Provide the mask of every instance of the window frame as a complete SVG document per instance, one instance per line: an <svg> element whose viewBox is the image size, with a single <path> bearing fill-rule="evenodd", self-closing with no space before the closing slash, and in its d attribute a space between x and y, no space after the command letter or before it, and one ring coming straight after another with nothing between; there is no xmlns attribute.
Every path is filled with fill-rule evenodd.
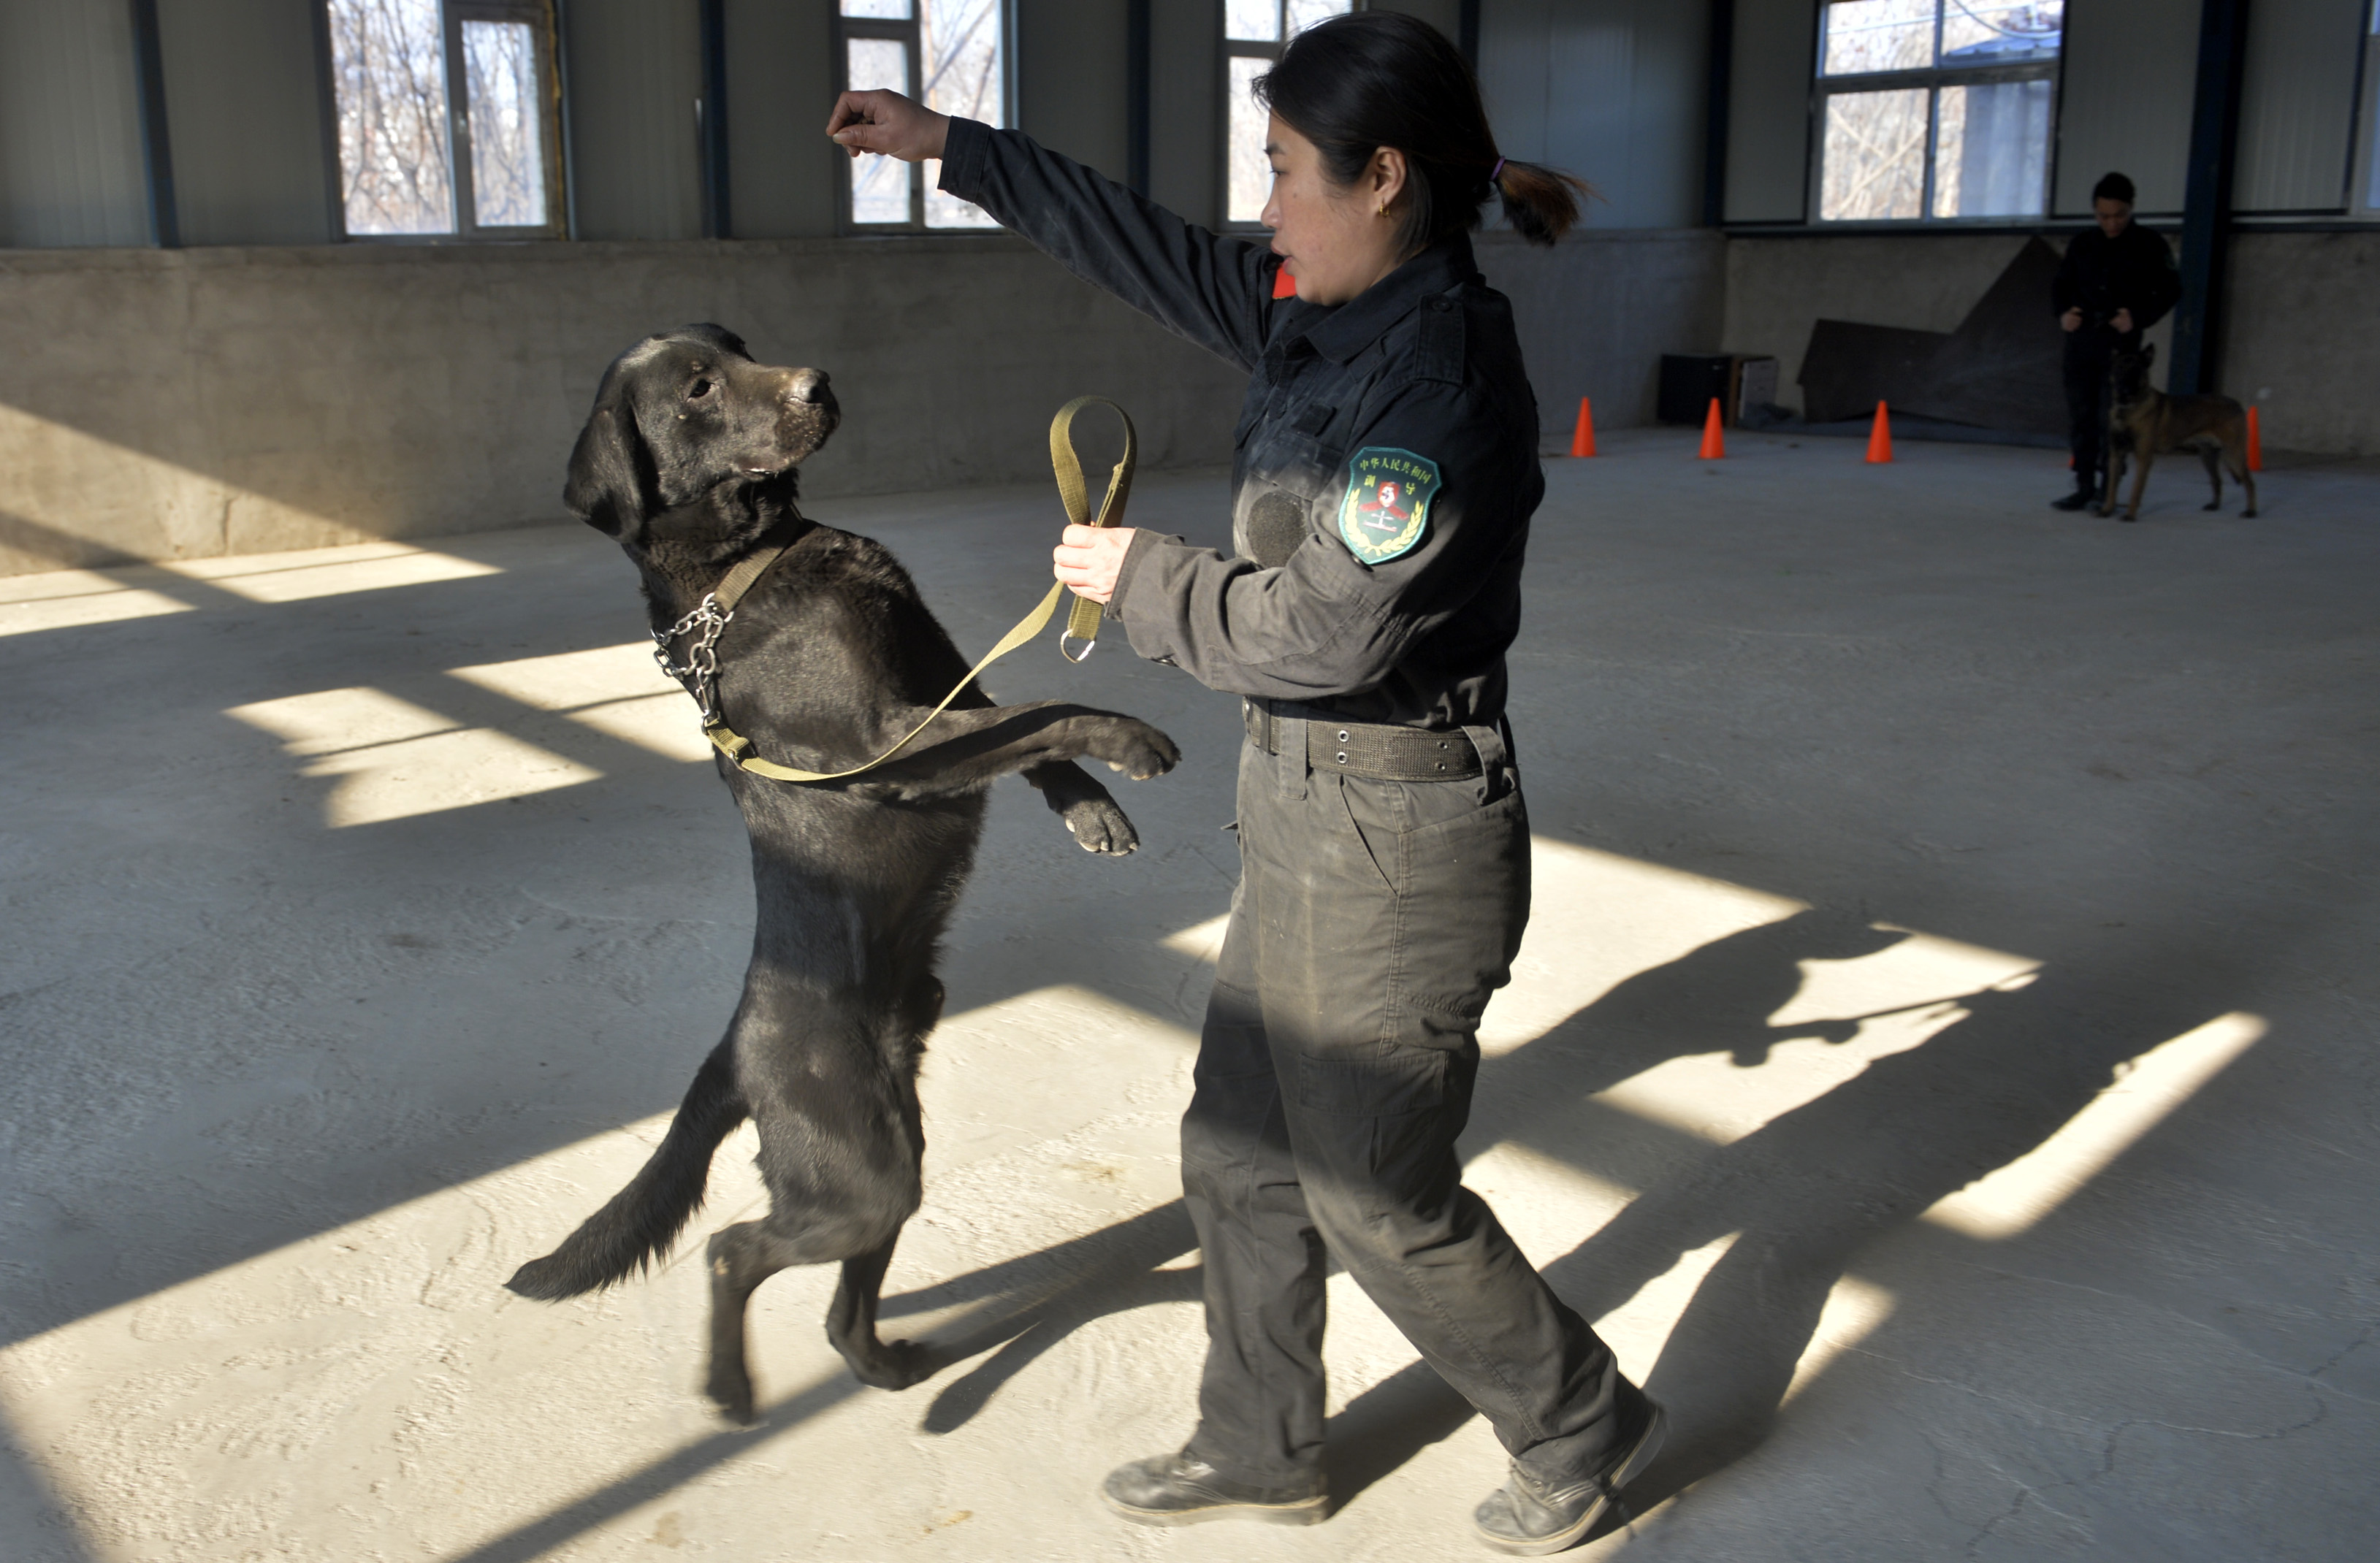
<svg viewBox="0 0 2380 1563"><path fill-rule="evenodd" d="M2057 179L2059 148L2058 133L2063 88L2064 33L2055 60L1998 66L1944 66L1939 63L1948 0L1935 0L1933 66L1919 68L1829 76L1825 71L1828 16L1836 0L1819 0L1815 8L1803 222L1814 228L1850 232L1927 228L2035 228L2050 221ZM1934 215L1942 88L1985 86L2037 80L2049 81L2049 107L2039 210L2034 213L1945 217ZM1928 91L1919 215L1914 217L1832 219L1823 216L1828 104L1832 96L1847 93L1921 89Z"/></svg>
<svg viewBox="0 0 2380 1563"><path fill-rule="evenodd" d="M849 39L882 39L903 42L913 98L923 91L921 6L926 0L912 0L907 18L845 17L840 0L833 0L831 46L836 92L849 91ZM858 222L854 215L848 155L831 146L829 155L833 159L837 232L847 236L916 235L980 236L999 230L986 225L931 226L926 220L928 189L923 164L909 165L909 218L902 223ZM1014 123L1016 91L1015 0L992 0L998 9L1002 128Z"/></svg>
<svg viewBox="0 0 2380 1563"><path fill-rule="evenodd" d="M1219 231L1234 234L1266 233L1260 220L1234 220L1230 217L1232 146L1231 141L1231 117L1232 106L1232 63L1234 58L1263 58L1277 64L1289 41L1288 0L1272 0L1277 18L1277 37L1271 41L1237 39L1229 34L1229 6L1218 5L1220 38L1216 97L1220 118L1216 138L1218 149L1217 215ZM1366 0L1346 0L1346 13L1366 9Z"/></svg>
<svg viewBox="0 0 2380 1563"><path fill-rule="evenodd" d="M515 242L567 238L569 208L564 146L566 120L564 109L557 8L552 0L440 0L450 193L455 227L447 233L357 234L346 229L346 172L341 150L336 68L329 0L314 0L332 189L332 216L340 243L401 245ZM546 220L534 225L482 225L476 221L472 177L468 83L462 48L462 25L468 20L529 24L535 44Z"/></svg>

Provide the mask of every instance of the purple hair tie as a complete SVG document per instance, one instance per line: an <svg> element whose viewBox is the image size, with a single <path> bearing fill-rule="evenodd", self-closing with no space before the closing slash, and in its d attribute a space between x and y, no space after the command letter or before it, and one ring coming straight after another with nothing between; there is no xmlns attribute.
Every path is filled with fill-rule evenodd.
<svg viewBox="0 0 2380 1563"><path fill-rule="evenodd" d="M1506 159L1500 157L1490 174L1490 180L1491 186L1495 185L1501 169L1506 164Z"/></svg>

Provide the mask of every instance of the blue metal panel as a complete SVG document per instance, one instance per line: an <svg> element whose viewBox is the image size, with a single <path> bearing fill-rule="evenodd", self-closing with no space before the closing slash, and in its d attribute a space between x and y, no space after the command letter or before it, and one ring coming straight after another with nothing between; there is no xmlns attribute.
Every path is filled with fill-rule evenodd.
<svg viewBox="0 0 2380 1563"><path fill-rule="evenodd" d="M150 242L139 100L139 75L128 6L122 5L12 5L0 9L0 245L18 247L135 246Z"/></svg>

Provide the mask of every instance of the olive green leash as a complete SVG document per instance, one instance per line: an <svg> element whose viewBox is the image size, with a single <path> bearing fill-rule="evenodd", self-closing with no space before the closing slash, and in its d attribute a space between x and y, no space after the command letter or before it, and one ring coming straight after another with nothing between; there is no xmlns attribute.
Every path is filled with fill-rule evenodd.
<svg viewBox="0 0 2380 1563"><path fill-rule="evenodd" d="M749 740L733 731L718 708L716 644L741 600L792 545L781 544L756 551L735 566L703 602L667 631L655 631L656 657L663 671L683 683L697 701L706 735L717 752L747 772L786 782L831 782L859 775L883 764L910 745L990 664L1033 638L1050 623L1066 586L1055 582L1037 607L998 641L922 721L880 756L850 769L820 773L781 765L758 755ZM1082 396L1065 405L1053 418L1050 434L1050 462L1070 524L1106 527L1120 523L1127 503L1136 458L1136 432L1128 415L1114 402L1099 396ZM1113 409L1124 430L1124 447L1096 517L1090 515L1085 477L1070 434L1075 414L1092 404ZM1102 605L1077 595L1060 641L1061 655L1079 663L1095 648ZM694 636L684 664L671 661L671 647L684 637Z"/></svg>

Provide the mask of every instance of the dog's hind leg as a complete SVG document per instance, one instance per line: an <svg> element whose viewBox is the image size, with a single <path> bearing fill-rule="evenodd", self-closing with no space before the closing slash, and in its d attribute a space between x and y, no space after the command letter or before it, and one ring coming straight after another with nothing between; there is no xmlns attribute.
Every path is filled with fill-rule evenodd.
<svg viewBox="0 0 2380 1563"><path fill-rule="evenodd" d="M855 1375L872 1387L891 1390L905 1389L930 1375L935 1366L930 1349L919 1341L882 1341L878 1332L877 1320L882 1283L897 1242L897 1234L876 1250L844 1260L841 1280L828 1313L827 1332L830 1341L850 1364Z"/></svg>
<svg viewBox="0 0 2380 1563"><path fill-rule="evenodd" d="M2219 511L2221 501L2221 460L2226 448L2213 443L2199 446L2199 453L2210 482L2212 492L2209 503L2203 508L2208 512Z"/></svg>
<svg viewBox="0 0 2380 1563"><path fill-rule="evenodd" d="M781 1269L809 1260L787 1252L792 1246L767 1230L765 1222L752 1221L734 1224L711 1235L707 1251L710 1283L710 1339L705 1393L729 1420L747 1426L757 1420L747 1356L746 1317L750 1296L762 1282Z"/></svg>
<svg viewBox="0 0 2380 1563"><path fill-rule="evenodd" d="M2222 450L2222 457L2236 485L2243 491L2246 503L2242 514L2242 518L2253 518L2257 514L2257 501L2253 475L2239 447L2227 442Z"/></svg>

